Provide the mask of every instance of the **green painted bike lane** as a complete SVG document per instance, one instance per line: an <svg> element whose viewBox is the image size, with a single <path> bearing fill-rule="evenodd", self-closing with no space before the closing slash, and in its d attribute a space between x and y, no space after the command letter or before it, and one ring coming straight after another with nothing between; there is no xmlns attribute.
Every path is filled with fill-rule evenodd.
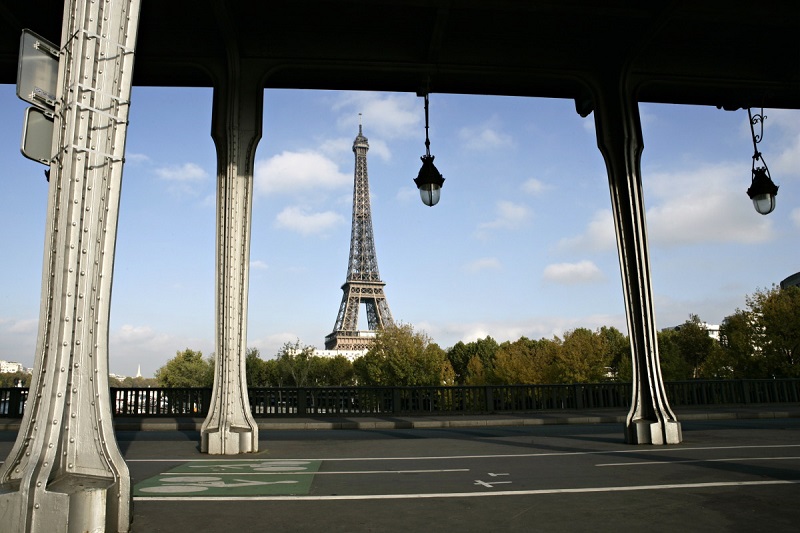
<svg viewBox="0 0 800 533"><path fill-rule="evenodd" d="M322 461L300 460L221 460L219 461L189 461L158 475L147 479L135 485L134 496L148 497L169 496L212 496L219 497L279 495L305 495L309 493L314 475L318 470Z"/></svg>

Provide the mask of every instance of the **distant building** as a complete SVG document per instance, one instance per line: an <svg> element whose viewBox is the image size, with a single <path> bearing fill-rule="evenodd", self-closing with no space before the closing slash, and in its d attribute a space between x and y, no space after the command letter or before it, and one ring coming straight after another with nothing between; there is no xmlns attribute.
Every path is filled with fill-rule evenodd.
<svg viewBox="0 0 800 533"><path fill-rule="evenodd" d="M785 289L791 286L796 286L800 287L800 271L788 277L780 282L781 289Z"/></svg>
<svg viewBox="0 0 800 533"><path fill-rule="evenodd" d="M22 364L15 362L11 362L3 360L0 360L0 373L8 373L25 372L25 369Z"/></svg>
<svg viewBox="0 0 800 533"><path fill-rule="evenodd" d="M314 349L314 355L322 357L326 357L333 358L340 355L345 357L351 362L367 353L368 349L354 350L324 350Z"/></svg>
<svg viewBox="0 0 800 533"><path fill-rule="evenodd" d="M710 337L718 341L720 340L720 325L709 324L705 322L702 322L698 325L703 329L705 329ZM682 325L670 327L664 328L663 327L662 331L678 331L681 329Z"/></svg>
<svg viewBox="0 0 800 533"><path fill-rule="evenodd" d="M339 356L343 356L351 362L367 353L368 349L352 350L321 350L313 347L312 355L322 357L333 358ZM303 350L289 349L288 353L294 355Z"/></svg>

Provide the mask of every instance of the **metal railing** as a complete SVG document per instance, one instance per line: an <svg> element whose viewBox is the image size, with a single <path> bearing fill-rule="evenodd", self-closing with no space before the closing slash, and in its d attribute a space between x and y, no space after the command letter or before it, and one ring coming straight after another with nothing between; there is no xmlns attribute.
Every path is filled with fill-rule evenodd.
<svg viewBox="0 0 800 533"><path fill-rule="evenodd" d="M249 388L248 395L253 417L332 416L367 416L445 414L518 413L536 411L617 408L627 409L631 401L631 385L627 383L595 383L593 384L452 386L444 387L287 387ZM799 403L800 399L800 379L754 379L750 380L696 380L665 383L668 398L672 407L697 406ZM211 388L110 388L114 417L149 417L170 416L203 417L207 415L211 399ZM28 392L26 388L0 388L0 418L21 418Z"/></svg>

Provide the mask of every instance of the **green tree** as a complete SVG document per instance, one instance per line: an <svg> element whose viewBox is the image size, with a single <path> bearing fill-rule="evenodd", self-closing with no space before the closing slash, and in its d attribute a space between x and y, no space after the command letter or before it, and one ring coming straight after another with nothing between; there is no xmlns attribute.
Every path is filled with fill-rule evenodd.
<svg viewBox="0 0 800 533"><path fill-rule="evenodd" d="M15 372L11 373L0 373L0 387L4 388L20 386L23 387L29 387L31 382L32 375L24 372Z"/></svg>
<svg viewBox="0 0 800 533"><path fill-rule="evenodd" d="M610 359L609 364L612 376L616 379L625 381L624 376L628 376L626 381L631 381L632 371L630 358L631 348L629 338L612 325L612 327L602 326L597 333L601 337Z"/></svg>
<svg viewBox="0 0 800 533"><path fill-rule="evenodd" d="M468 376L468 367L472 354L468 347L463 341L459 341L447 351L448 358L454 371L456 383L461 384L465 384Z"/></svg>
<svg viewBox="0 0 800 533"><path fill-rule="evenodd" d="M354 382L354 376L353 364L344 356L339 354L333 357L318 357L319 378L318 379L319 385L334 386L351 386Z"/></svg>
<svg viewBox="0 0 800 533"><path fill-rule="evenodd" d="M155 377L159 386L176 388L189 387L211 387L213 383L214 367L213 358L203 359L202 352L187 348L183 351L178 351L173 359L169 360L166 364L157 370Z"/></svg>
<svg viewBox="0 0 800 533"><path fill-rule="evenodd" d="M557 354L557 363L559 381L563 383L593 383L607 380L612 356L610 349L606 342L606 338L602 335L585 328L577 328L565 333Z"/></svg>
<svg viewBox="0 0 800 533"><path fill-rule="evenodd" d="M772 377L800 377L800 287L793 286L782 289L776 285L769 290L759 290L746 299L754 318L754 330L753 339L756 350L764 360L766 373Z"/></svg>
<svg viewBox="0 0 800 533"><path fill-rule="evenodd" d="M713 365L709 372L718 376L732 379L753 378L762 378L767 376L765 367L754 354L755 341L754 320L752 313L738 309L731 315L724 318L720 326L720 343L722 354L718 360L712 361Z"/></svg>
<svg viewBox="0 0 800 533"><path fill-rule="evenodd" d="M538 340L531 340L523 336L515 342L505 342L500 345L495 355L492 382L499 384L529 384L552 383L555 378L555 364L557 356L558 346L552 341L544 339Z"/></svg>
<svg viewBox="0 0 800 533"><path fill-rule="evenodd" d="M708 331L704 324L697 315L692 314L687 321L678 327L675 339L681 355L691 369L691 378L698 378L700 369L704 362L711 356L717 342L716 340L709 336Z"/></svg>
<svg viewBox="0 0 800 533"><path fill-rule="evenodd" d="M260 356L260 351L256 348L248 348L246 352L246 382L248 387L263 387L267 386L267 370L266 363Z"/></svg>
<svg viewBox="0 0 800 533"><path fill-rule="evenodd" d="M360 357L353 363L354 371L359 383L368 386L438 386L452 383L455 374L446 353L424 333L415 333L412 326L400 324L388 327L378 332L373 345L364 356Z"/></svg>
<svg viewBox="0 0 800 533"><path fill-rule="evenodd" d="M278 360L274 358L263 361L263 386L268 387L284 387L286 384L280 371Z"/></svg>
<svg viewBox="0 0 800 533"><path fill-rule="evenodd" d="M456 383L481 385L486 383L493 371L495 355L500 346L492 337L488 337L467 343L460 341L446 352L454 372ZM474 369L480 373L474 376L470 369ZM472 361L475 357L479 361Z"/></svg>
<svg viewBox="0 0 800 533"><path fill-rule="evenodd" d="M285 343L277 355L277 370L281 384L280 386L288 386L305 387L315 385L316 377L313 371L316 364L316 357L313 355L315 348L311 346L303 346L298 339L295 343Z"/></svg>
<svg viewBox="0 0 800 533"><path fill-rule="evenodd" d="M156 387L159 385L157 379L153 378L136 377L132 377L128 376L123 379L118 386L126 388L141 388Z"/></svg>
<svg viewBox="0 0 800 533"><path fill-rule="evenodd" d="M692 367L682 355L678 338L678 331L669 329L657 332L657 340L659 353L660 365L662 376L665 381L680 381L692 378Z"/></svg>
<svg viewBox="0 0 800 533"><path fill-rule="evenodd" d="M479 356L475 355L470 358L467 367L467 376L465 382L466 385L484 385L490 383L490 377L487 373L483 363Z"/></svg>

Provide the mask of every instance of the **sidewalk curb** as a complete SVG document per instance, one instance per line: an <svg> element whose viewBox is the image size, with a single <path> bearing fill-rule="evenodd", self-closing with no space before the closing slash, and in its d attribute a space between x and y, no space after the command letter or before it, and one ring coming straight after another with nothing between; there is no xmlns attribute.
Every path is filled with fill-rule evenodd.
<svg viewBox="0 0 800 533"><path fill-rule="evenodd" d="M363 417L309 418L255 419L260 431L305 430L360 430L427 429L558 425L593 424L623 424L626 419L626 413L616 410L608 413L575 413L567 415L559 412L543 412L535 417L529 414L516 416L510 415L403 417ZM709 411L700 411L689 408L675 413L679 421L738 420L761 419L800 418L800 405L774 410L767 407L732 407ZM118 418L114 420L114 431L201 431L203 418L183 417L179 418ZM0 420L0 431L18 431L21 420L17 419Z"/></svg>

